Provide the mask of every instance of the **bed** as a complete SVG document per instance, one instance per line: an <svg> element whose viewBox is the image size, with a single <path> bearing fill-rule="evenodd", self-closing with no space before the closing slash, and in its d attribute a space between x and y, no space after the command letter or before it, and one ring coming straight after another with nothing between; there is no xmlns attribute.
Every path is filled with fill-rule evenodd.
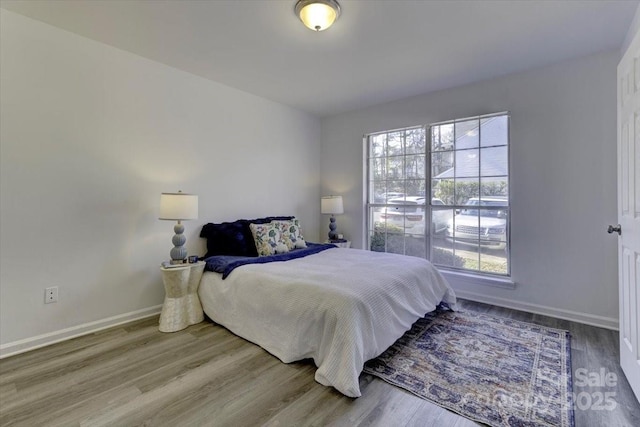
<svg viewBox="0 0 640 427"><path fill-rule="evenodd" d="M199 294L205 313L214 321L240 336L260 346L285 363L311 358L318 368L315 374L316 381L326 386L333 386L345 396L360 397L359 376L366 361L379 355L398 339L417 320L443 302L455 310L456 296L441 274L427 260L408 256L329 246L304 256L237 266L231 271L205 272L200 283Z"/></svg>

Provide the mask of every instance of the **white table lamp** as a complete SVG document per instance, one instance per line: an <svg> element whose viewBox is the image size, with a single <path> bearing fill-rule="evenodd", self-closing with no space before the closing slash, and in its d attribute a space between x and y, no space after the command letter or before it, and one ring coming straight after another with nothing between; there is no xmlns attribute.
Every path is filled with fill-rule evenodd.
<svg viewBox="0 0 640 427"><path fill-rule="evenodd" d="M181 191L177 193L162 193L160 200L160 220L174 220L178 222L174 227L175 234L172 239L174 246L170 252L171 260L171 264L181 264L187 257L187 249L183 246L186 242L186 238L183 233L185 228L180 221L194 219L198 218L198 195L182 193Z"/></svg>
<svg viewBox="0 0 640 427"><path fill-rule="evenodd" d="M338 234L336 231L336 223L335 214L344 214L343 201L342 196L323 196L321 199L321 214L331 214L330 222L329 227L330 230L328 234L329 240L338 240Z"/></svg>

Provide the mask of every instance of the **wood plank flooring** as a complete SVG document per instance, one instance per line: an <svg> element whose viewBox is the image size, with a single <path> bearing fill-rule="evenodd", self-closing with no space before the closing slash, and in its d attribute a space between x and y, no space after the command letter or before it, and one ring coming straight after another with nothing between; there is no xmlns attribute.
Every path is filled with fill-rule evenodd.
<svg viewBox="0 0 640 427"><path fill-rule="evenodd" d="M284 364L257 346L242 339L208 320L179 332L167 334L158 331L158 317L153 317L9 358L0 361L0 426L326 426L473 426L477 424L364 373L360 378L362 397L353 400L314 381L315 366L309 361ZM461 300L462 308L570 330L572 334L572 364L576 383L576 369L583 368L590 373L613 372L617 379L615 387L589 386L574 386L574 391L581 400L576 411L576 426L640 426L640 407L618 365L618 332L537 315ZM614 393L615 410L592 409L600 393Z"/></svg>

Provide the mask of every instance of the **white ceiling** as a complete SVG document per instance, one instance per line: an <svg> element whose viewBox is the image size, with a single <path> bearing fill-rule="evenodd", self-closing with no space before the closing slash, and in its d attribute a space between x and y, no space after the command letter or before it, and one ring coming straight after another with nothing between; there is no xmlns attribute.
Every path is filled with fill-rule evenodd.
<svg viewBox="0 0 640 427"><path fill-rule="evenodd" d="M468 1L372 0L339 0L343 14L329 30L317 33L305 28L292 11L296 0L125 0L35 0L23 1L1 0L2 7L93 39L227 85L321 116L331 115L358 108L485 79L621 46L639 1Z"/></svg>

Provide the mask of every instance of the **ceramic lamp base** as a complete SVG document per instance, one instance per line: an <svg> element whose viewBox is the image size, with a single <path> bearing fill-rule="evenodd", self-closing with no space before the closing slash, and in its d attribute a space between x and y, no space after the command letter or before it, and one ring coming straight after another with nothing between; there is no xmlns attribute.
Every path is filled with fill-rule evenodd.
<svg viewBox="0 0 640 427"><path fill-rule="evenodd" d="M329 240L334 240L338 238L338 234L336 231L337 226L335 217L332 215L330 219L329 229L330 229L329 233L328 234Z"/></svg>
<svg viewBox="0 0 640 427"><path fill-rule="evenodd" d="M174 226L174 230L175 234L172 239L172 242L175 246L170 250L171 264L182 264L187 257L187 249L183 246L186 242L186 237L183 233L184 231L184 227L179 220L178 223Z"/></svg>

